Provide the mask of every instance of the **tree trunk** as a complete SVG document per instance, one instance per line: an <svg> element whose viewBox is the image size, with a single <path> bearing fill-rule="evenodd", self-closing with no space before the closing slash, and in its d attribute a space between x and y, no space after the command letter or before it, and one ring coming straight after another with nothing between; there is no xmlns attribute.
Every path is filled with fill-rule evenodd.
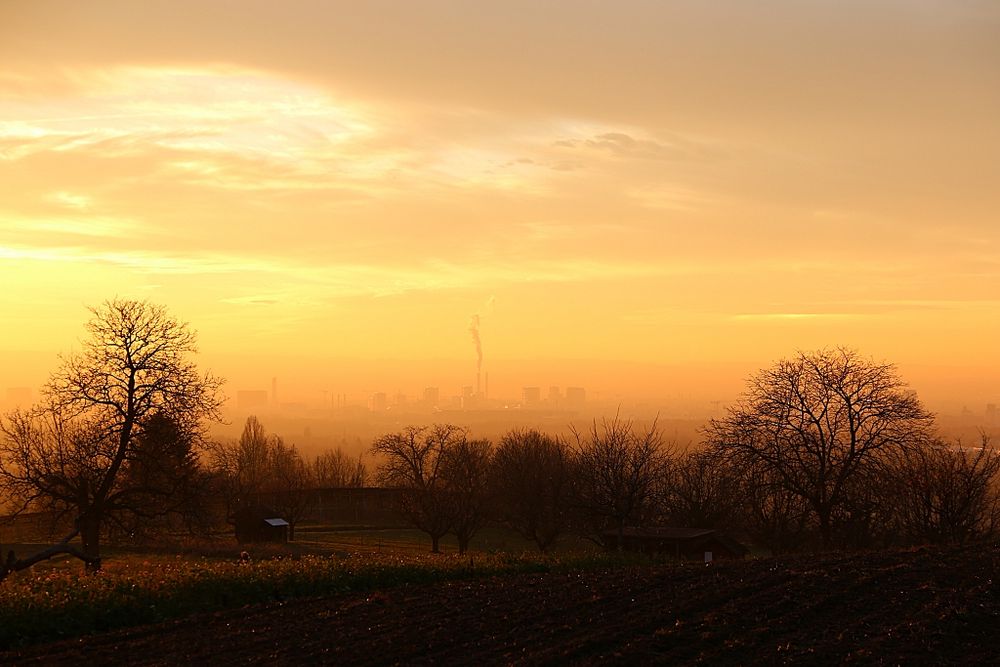
<svg viewBox="0 0 1000 667"><path fill-rule="evenodd" d="M832 547L832 535L830 515L829 511L819 512L820 531L823 549L829 551Z"/></svg>
<svg viewBox="0 0 1000 667"><path fill-rule="evenodd" d="M83 554L97 560L87 564L86 569L90 572L95 572L101 568L100 557L100 527L101 523L99 515L91 511L80 517L80 531Z"/></svg>
<svg viewBox="0 0 1000 667"><path fill-rule="evenodd" d="M468 535L457 535L458 541L458 546L459 554L462 555L466 553L468 549L469 542L471 541L471 537Z"/></svg>
<svg viewBox="0 0 1000 667"><path fill-rule="evenodd" d="M436 535L431 535L432 543L432 548L431 553L440 553L439 544L440 536Z"/></svg>

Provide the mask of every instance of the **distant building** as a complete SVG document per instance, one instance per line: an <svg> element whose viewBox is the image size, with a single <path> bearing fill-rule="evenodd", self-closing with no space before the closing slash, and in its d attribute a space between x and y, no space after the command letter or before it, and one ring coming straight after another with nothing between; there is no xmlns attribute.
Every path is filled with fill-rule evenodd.
<svg viewBox="0 0 1000 667"><path fill-rule="evenodd" d="M268 392L265 390L239 390L236 395L237 401L237 406L239 409L250 410L262 408L266 408L269 404L268 397Z"/></svg>
<svg viewBox="0 0 1000 667"><path fill-rule="evenodd" d="M553 407L559 406L562 400L561 392L560 387L556 386L550 386L548 393L548 400L549 404Z"/></svg>
<svg viewBox="0 0 1000 667"><path fill-rule="evenodd" d="M423 392L423 402L429 407L435 407L439 404L440 393L438 387L426 387Z"/></svg>
<svg viewBox="0 0 1000 667"><path fill-rule="evenodd" d="M526 407L535 407L541 402L541 387L524 387L522 390L522 405Z"/></svg>
<svg viewBox="0 0 1000 667"><path fill-rule="evenodd" d="M388 409L388 401L387 394L383 392L377 392L371 396L369 406L371 411L376 412L381 412Z"/></svg>

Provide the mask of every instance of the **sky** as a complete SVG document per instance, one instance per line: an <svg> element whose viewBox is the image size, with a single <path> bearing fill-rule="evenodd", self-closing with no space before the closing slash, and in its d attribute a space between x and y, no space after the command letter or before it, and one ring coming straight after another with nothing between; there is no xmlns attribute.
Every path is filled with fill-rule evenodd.
<svg viewBox="0 0 1000 667"><path fill-rule="evenodd" d="M6 0L0 11L0 386L36 385L81 337L88 307L115 296L161 302L200 333L202 363L230 379L230 390L268 386L273 375L314 392L391 390L471 384L478 360L469 327L477 320L484 358L498 392L533 384L580 384L613 392L737 394L747 374L801 350L843 345L896 365L919 391L942 403L1000 401L1000 4L986 0L549 1L296 2L183 0L64 2Z"/></svg>

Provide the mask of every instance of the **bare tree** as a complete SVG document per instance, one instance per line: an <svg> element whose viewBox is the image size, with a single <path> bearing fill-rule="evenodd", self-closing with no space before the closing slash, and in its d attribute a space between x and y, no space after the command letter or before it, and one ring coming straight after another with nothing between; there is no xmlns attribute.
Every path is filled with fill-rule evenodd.
<svg viewBox="0 0 1000 667"><path fill-rule="evenodd" d="M913 393L906 391L893 366L862 359L856 352L842 348L799 354L795 359L783 360L753 377L743 398L722 420L712 420L707 430L707 440L719 453L751 466L763 465L778 478L784 487L807 502L816 519L824 548L832 546L832 517L845 500L849 482L860 471L879 464L879 455L889 450L915 446L928 439L933 419Z"/></svg>
<svg viewBox="0 0 1000 667"><path fill-rule="evenodd" d="M927 543L959 543L996 535L1000 513L1000 456L991 448L988 436L983 435L979 446L970 448L958 443L952 447L939 440L927 447L908 451L897 469L898 491L892 500L906 535L912 541Z"/></svg>
<svg viewBox="0 0 1000 667"><path fill-rule="evenodd" d="M236 441L210 443L210 457L212 469L222 481L227 508L227 520L232 522L240 510L263 502L263 496L268 479L270 462L268 434L257 417L251 414L246 420L240 438Z"/></svg>
<svg viewBox="0 0 1000 667"><path fill-rule="evenodd" d="M739 478L736 470L713 451L689 451L678 459L668 475L664 477L665 487L662 491L665 512L671 524L684 527L713 528L731 528L735 526L740 509Z"/></svg>
<svg viewBox="0 0 1000 667"><path fill-rule="evenodd" d="M453 513L446 483L442 473L445 452L464 440L466 435L464 430L456 426L444 424L437 424L430 427L408 427L402 431L382 436L373 443L372 452L383 460L378 472L378 479L381 484L400 490L400 511L416 528L428 534L432 542L432 552L440 553L439 540L453 528Z"/></svg>
<svg viewBox="0 0 1000 667"><path fill-rule="evenodd" d="M344 488L351 487L358 488L366 486L367 470L360 456L356 458L347 455L339 446L336 449L330 449L315 457L311 466L311 473L318 487L325 488Z"/></svg>
<svg viewBox="0 0 1000 667"><path fill-rule="evenodd" d="M539 550L546 551L566 528L568 521L572 464L572 454L564 442L534 430L508 432L502 438L493 457L492 476L498 515L501 521L538 546Z"/></svg>
<svg viewBox="0 0 1000 667"><path fill-rule="evenodd" d="M221 379L199 373L188 357L196 351L196 335L186 324L171 318L163 308L147 302L115 299L91 310L93 316L86 326L88 334L80 351L62 358L61 365L44 387L42 404L28 413L15 413L4 420L0 457L0 480L7 493L18 500L21 511L38 503L57 503L74 515L74 530L60 545L79 534L88 566L99 567L101 534L125 467L138 439L146 432L155 416L166 416L187 433L202 437L204 419L219 419Z"/></svg>
<svg viewBox="0 0 1000 667"><path fill-rule="evenodd" d="M590 431L587 435L574 431L576 449L574 483L574 501L592 540L610 547L605 531L614 530L617 539L613 542L621 549L625 527L630 523L640 522L654 509L657 483L667 471L668 453L655 420L647 430L637 430L632 421L616 417L610 420L602 420L600 427L595 420Z"/></svg>
<svg viewBox="0 0 1000 667"><path fill-rule="evenodd" d="M451 531L457 537L459 554L465 554L472 538L485 523L488 517L491 503L489 480L489 474L492 455L492 444L487 440L470 440L464 437L457 440L443 452L443 459L441 467L441 476L447 491L451 517Z"/></svg>

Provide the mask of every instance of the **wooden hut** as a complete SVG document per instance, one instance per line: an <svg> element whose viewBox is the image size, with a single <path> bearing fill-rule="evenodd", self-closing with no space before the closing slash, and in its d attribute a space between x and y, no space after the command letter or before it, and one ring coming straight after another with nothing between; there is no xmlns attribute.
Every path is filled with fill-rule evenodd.
<svg viewBox="0 0 1000 667"><path fill-rule="evenodd" d="M235 531L237 540L240 544L265 542L272 543L287 543L289 539L289 523L272 509L262 505L255 505L238 510L235 515Z"/></svg>

